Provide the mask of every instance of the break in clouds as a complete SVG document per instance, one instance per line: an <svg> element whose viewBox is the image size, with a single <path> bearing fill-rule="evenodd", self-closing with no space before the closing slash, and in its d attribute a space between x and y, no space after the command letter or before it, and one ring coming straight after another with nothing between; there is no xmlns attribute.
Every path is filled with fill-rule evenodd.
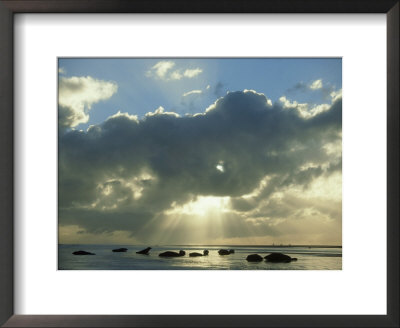
<svg viewBox="0 0 400 328"><path fill-rule="evenodd" d="M234 242L249 243L310 243L341 244L341 146L342 104L340 92L332 91L329 103L317 106L290 101L284 96L274 105L265 95L251 90L231 92L220 98L201 113L181 116L160 108L142 118L119 112L98 125L91 126L85 131L66 129L86 121L91 104L112 96L118 89L112 82L90 81L86 78L74 81L61 78L59 116L60 127L59 146L59 209L60 241L74 241L74 235L89 242L100 236L105 240L147 244L212 243ZM84 99L78 95L90 89L90 99ZM74 97L63 97L68 93Z"/></svg>

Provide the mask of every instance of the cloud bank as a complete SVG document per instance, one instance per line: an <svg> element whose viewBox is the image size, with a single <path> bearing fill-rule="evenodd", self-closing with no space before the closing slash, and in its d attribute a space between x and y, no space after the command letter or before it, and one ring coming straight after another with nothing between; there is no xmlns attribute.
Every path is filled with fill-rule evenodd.
<svg viewBox="0 0 400 328"><path fill-rule="evenodd" d="M313 114L303 116L296 105L274 104L264 95L251 90L229 93L200 113L181 117L175 113L160 108L140 120L135 116L119 113L85 131L69 131L59 138L59 221L61 229L81 228L83 235L125 233L136 242L147 243L244 242L274 240L297 242L341 243L341 137L342 105L340 93L335 93L330 104L323 110L315 111L311 108L301 108ZM163 67L160 74L165 74L172 68Z"/></svg>

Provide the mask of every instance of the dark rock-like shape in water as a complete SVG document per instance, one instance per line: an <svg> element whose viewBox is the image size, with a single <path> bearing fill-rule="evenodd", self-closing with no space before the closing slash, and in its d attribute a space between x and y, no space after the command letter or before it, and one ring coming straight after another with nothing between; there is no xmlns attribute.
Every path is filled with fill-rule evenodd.
<svg viewBox="0 0 400 328"><path fill-rule="evenodd" d="M83 251L79 250L81 251L76 251L71 254L75 255L96 255L96 254L84 251Z"/></svg>
<svg viewBox="0 0 400 328"><path fill-rule="evenodd" d="M248 255L246 259L247 261L252 262L259 262L263 260L263 257L257 254L250 254L252 255Z"/></svg>
<svg viewBox="0 0 400 328"><path fill-rule="evenodd" d="M291 258L291 261L297 261L299 259L295 258Z"/></svg>
<svg viewBox="0 0 400 328"><path fill-rule="evenodd" d="M121 248L117 249L113 249L112 252L125 252L129 249L125 248Z"/></svg>
<svg viewBox="0 0 400 328"><path fill-rule="evenodd" d="M148 254L151 249L151 247L147 247L147 248L137 252L135 253L139 254L148 255Z"/></svg>
<svg viewBox="0 0 400 328"><path fill-rule="evenodd" d="M196 252L189 253L189 256L192 257L206 256L210 253L209 252L208 250L204 250L203 253L203 254Z"/></svg>
<svg viewBox="0 0 400 328"><path fill-rule="evenodd" d="M185 255L186 254L185 251L181 250L180 249L179 253L171 251L167 251L159 254L160 257L181 257Z"/></svg>
<svg viewBox="0 0 400 328"><path fill-rule="evenodd" d="M234 252L234 250L230 249L231 250L221 249L218 251L219 255L226 255L233 254Z"/></svg>
<svg viewBox="0 0 400 328"><path fill-rule="evenodd" d="M264 257L268 262L273 262L277 263L278 262L282 262L286 263L291 262L292 258L290 256L280 253L272 253Z"/></svg>
<svg viewBox="0 0 400 328"><path fill-rule="evenodd" d="M189 253L189 257L196 257L203 256L203 254L195 252L191 252L193 253Z"/></svg>

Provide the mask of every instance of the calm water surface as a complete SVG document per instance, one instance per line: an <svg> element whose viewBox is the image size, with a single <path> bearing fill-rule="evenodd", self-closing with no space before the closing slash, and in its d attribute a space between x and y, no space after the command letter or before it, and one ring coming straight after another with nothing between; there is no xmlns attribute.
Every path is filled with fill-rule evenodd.
<svg viewBox="0 0 400 328"><path fill-rule="evenodd" d="M117 245L64 245L60 244L58 248L58 266L60 270L195 270L199 269L212 270L324 270L342 270L342 248L297 247L230 246L156 246L151 249L149 255L140 255L135 252L148 246ZM264 261L256 263L246 262L247 255L255 253L264 256L272 252L280 252L298 258L298 261L287 263L271 263ZM185 257L171 258L162 258L157 255L167 250L179 252L180 248L186 252ZM188 257L189 252L201 252L205 249L209 249L209 255L200 257ZM80 249L97 254L93 256L76 256L71 253ZM222 256L217 253L220 248L236 250L234 254ZM111 250L123 247L128 248L127 253L115 253Z"/></svg>

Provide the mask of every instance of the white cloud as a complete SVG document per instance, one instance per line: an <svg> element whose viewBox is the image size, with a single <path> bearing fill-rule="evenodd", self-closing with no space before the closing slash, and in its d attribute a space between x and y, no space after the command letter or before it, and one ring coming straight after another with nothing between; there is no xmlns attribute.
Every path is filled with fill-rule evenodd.
<svg viewBox="0 0 400 328"><path fill-rule="evenodd" d="M117 113L109 117L110 118L112 118L125 117L138 123L139 121L138 116L136 115L132 115L128 113L123 113L120 111L117 112Z"/></svg>
<svg viewBox="0 0 400 328"><path fill-rule="evenodd" d="M187 92L182 95L184 97L194 94L202 94L202 90L192 90L188 92Z"/></svg>
<svg viewBox="0 0 400 328"><path fill-rule="evenodd" d="M92 105L100 101L108 99L117 92L118 88L117 84L115 82L96 79L90 76L82 77L77 77L61 77L59 81L59 92L58 96L59 112L59 125L64 128L69 127L75 127L80 124L88 122L89 118L88 112L92 107Z"/></svg>
<svg viewBox="0 0 400 328"><path fill-rule="evenodd" d="M194 68L196 69L186 69L183 75L188 78L192 78L200 74L203 70L199 68Z"/></svg>
<svg viewBox="0 0 400 328"><path fill-rule="evenodd" d="M323 86L322 79L318 79L311 83L310 88L310 89L315 90L323 88Z"/></svg>
<svg viewBox="0 0 400 328"><path fill-rule="evenodd" d="M176 64L172 61L161 61L157 63L147 72L147 76L153 76L157 77L161 79L165 79L168 71L174 67L175 65Z"/></svg>
<svg viewBox="0 0 400 328"><path fill-rule="evenodd" d="M62 67L61 66L58 70L58 73L61 74L66 74L66 69Z"/></svg>
<svg viewBox="0 0 400 328"><path fill-rule="evenodd" d="M337 91L333 91L330 93L331 99L332 97L332 102L334 102L339 99L342 98L342 89L341 89Z"/></svg>
<svg viewBox="0 0 400 328"><path fill-rule="evenodd" d="M182 68L174 70L171 69L175 67L176 63L172 61L160 61L153 66L146 72L146 76L150 77L154 77L163 80L167 81L176 80L180 80L183 78L193 78L197 76L204 71L200 68Z"/></svg>
<svg viewBox="0 0 400 328"><path fill-rule="evenodd" d="M321 113L330 109L331 104L321 104L315 105L307 103L299 103L296 101L291 102L284 95L278 99L283 104L283 108L288 109L296 109L299 114L302 118L308 119L313 117ZM339 99L341 99L341 92L331 92L332 104Z"/></svg>
<svg viewBox="0 0 400 328"><path fill-rule="evenodd" d="M176 70L176 71L171 72L170 76L169 77L170 80L180 80L183 76L180 72Z"/></svg>
<svg viewBox="0 0 400 328"><path fill-rule="evenodd" d="M153 112L149 112L145 114L145 117L149 117L159 115L168 115L176 117L180 117L180 115L174 112L166 112L164 108L161 106L160 106Z"/></svg>
<svg viewBox="0 0 400 328"><path fill-rule="evenodd" d="M290 102L291 101L287 99L286 96L283 96L279 98L279 101L283 104L283 108L296 108L300 106L307 106L308 108L307 104L300 104L296 101Z"/></svg>

